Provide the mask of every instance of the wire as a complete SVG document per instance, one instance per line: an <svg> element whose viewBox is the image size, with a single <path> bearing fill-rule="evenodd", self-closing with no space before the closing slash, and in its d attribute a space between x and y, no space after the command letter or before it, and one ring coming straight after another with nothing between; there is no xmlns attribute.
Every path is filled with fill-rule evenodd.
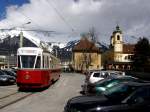
<svg viewBox="0 0 150 112"><path fill-rule="evenodd" d="M45 32L57 32L55 31L46 30L36 29L20 29L23 31L32 31ZM0 29L0 30L4 31L3 30L9 31L12 30L21 31L17 29L9 28L11 29ZM15 27L14 26L14 28L15 28Z"/></svg>
<svg viewBox="0 0 150 112"><path fill-rule="evenodd" d="M50 8L51 6L53 9L57 14L60 18L61 20L62 18L62 22L63 20L65 24L70 28L73 33L75 30L72 25L70 25L62 15L58 9L53 5L52 4L51 2L53 1L50 1L46 0ZM55 4L54 1L53 4Z"/></svg>
<svg viewBox="0 0 150 112"><path fill-rule="evenodd" d="M64 21L65 24L70 28L72 32L76 33L78 32L75 32L75 30L72 25L70 25L62 15L59 10L55 7L53 7L55 6L51 4L53 3L48 2L48 0L46 0L49 7L53 8L53 9L61 19L63 21ZM33 23L38 27L42 27L38 24L36 24L38 23L32 20L32 19L22 12L17 12L22 15ZM39 30L23 30L26 31L34 31L47 32L47 33L50 32L56 32L54 31ZM10 29L0 29L3 30L12 30ZM9 0L7 0L6 1L9 5ZM53 2L54 5L56 3ZM51 0L51 2L52 2L52 1Z"/></svg>
<svg viewBox="0 0 150 112"><path fill-rule="evenodd" d="M41 27L38 23L34 21L28 16L22 12L17 12L22 15L26 18L31 22L36 25L36 26L40 28ZM10 4L9 1L10 0L6 0L7 3Z"/></svg>

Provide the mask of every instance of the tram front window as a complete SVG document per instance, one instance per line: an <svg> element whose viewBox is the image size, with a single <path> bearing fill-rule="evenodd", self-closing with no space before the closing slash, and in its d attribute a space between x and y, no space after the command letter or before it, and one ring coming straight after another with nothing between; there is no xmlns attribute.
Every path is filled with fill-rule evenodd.
<svg viewBox="0 0 150 112"><path fill-rule="evenodd" d="M41 66L41 60L39 59L41 59L39 55L37 58L37 59L36 63L35 68L40 68Z"/></svg>
<svg viewBox="0 0 150 112"><path fill-rule="evenodd" d="M22 66L22 68L33 68L34 66L34 64L36 56L21 56Z"/></svg>

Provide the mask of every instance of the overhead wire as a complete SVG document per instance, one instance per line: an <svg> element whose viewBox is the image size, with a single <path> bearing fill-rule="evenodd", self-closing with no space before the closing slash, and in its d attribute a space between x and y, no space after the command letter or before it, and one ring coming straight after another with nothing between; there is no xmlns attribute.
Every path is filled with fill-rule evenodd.
<svg viewBox="0 0 150 112"><path fill-rule="evenodd" d="M41 26L34 20L33 20L28 16L22 12L18 12L19 14L24 16L25 18L29 20L29 22L33 23L34 24L38 27L41 28ZM56 32L51 30L47 30L35 29L22 29L25 31L34 31L45 32L49 33L47 32ZM7 0L6 1L9 5L9 0ZM10 28L10 30L11 30L11 29Z"/></svg>
<svg viewBox="0 0 150 112"><path fill-rule="evenodd" d="M49 6L49 7L53 8L53 9L63 22L70 28L73 33L75 30L71 24L69 24L62 14L63 13L59 13L61 12L57 9L59 8L56 8L56 5L54 6L55 2L53 0L53 4L52 5L52 2L52 1L50 1L46 0Z"/></svg>
<svg viewBox="0 0 150 112"><path fill-rule="evenodd" d="M46 0L49 7L51 7L59 17L69 28L69 30L70 28L73 33L78 33L74 30L76 29L69 23L67 21L62 14L61 12L60 14L60 12L56 6L56 4L55 6L53 5L54 3L55 5L54 0L52 5L52 2L53 1L50 1ZM32 21L30 22L36 25L36 26L40 28L41 26L34 20L33 20L28 16L22 12L17 12L21 15L22 15L30 21ZM24 31L34 31L47 32L47 33L50 32L56 32L54 31L43 30L37 29L32 30L30 29L24 29ZM9 0L7 0L6 1L9 5ZM5 30L4 28L3 30Z"/></svg>

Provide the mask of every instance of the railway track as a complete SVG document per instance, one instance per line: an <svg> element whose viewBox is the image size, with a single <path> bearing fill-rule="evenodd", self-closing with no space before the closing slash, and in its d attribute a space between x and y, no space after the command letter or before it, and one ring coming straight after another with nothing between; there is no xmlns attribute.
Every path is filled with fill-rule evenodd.
<svg viewBox="0 0 150 112"><path fill-rule="evenodd" d="M13 92L13 93L6 95L2 97L0 97L0 100L10 96L18 93L19 92Z"/></svg>
<svg viewBox="0 0 150 112"><path fill-rule="evenodd" d="M4 108L19 101L20 101L33 94L34 93L17 92L14 92L14 93L4 96L0 98L0 109Z"/></svg>

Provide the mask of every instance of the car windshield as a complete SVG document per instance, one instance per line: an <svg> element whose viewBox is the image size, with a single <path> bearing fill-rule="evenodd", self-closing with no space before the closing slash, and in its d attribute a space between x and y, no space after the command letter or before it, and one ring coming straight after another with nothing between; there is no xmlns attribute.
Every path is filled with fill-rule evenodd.
<svg viewBox="0 0 150 112"><path fill-rule="evenodd" d="M107 80L106 80L96 85L99 86L104 86L104 87L118 80L113 79L109 79Z"/></svg>
<svg viewBox="0 0 150 112"><path fill-rule="evenodd" d="M119 82L119 80L114 80L112 81L106 85L106 88L109 88L114 86L118 84Z"/></svg>
<svg viewBox="0 0 150 112"><path fill-rule="evenodd" d="M135 86L131 86L122 84L119 84L119 85L111 87L112 88L108 89L104 92L102 93L107 97L113 99L121 100L125 98L135 90L137 88Z"/></svg>

